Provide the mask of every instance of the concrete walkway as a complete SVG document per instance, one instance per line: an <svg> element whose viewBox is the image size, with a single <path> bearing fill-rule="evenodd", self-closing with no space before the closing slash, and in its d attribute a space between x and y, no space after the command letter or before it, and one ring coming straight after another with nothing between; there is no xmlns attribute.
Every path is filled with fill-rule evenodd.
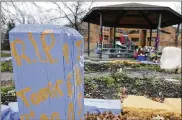
<svg viewBox="0 0 182 120"><path fill-rule="evenodd" d="M171 112L173 112L181 114L181 98L166 98L164 102L165 103L160 103L149 99L143 96L139 96L129 95L128 96L124 101L123 103L123 107L131 108L146 109L153 109L154 111L157 110L165 110Z"/></svg>

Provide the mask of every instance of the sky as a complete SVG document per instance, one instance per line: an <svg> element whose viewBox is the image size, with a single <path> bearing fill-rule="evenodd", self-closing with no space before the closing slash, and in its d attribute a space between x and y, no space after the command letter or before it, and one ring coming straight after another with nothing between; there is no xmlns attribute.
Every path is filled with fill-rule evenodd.
<svg viewBox="0 0 182 120"><path fill-rule="evenodd" d="M179 10L179 5L181 8L180 4L182 3L178 2L133 2L136 3L151 4L152 5L165 6L169 7L176 11L177 9L176 5L177 7L178 5L178 11L179 11L182 9ZM130 3L132 2L93 2L95 3L91 6L94 7L101 6L112 5L119 4ZM50 9L56 6L52 5L54 4L48 3L39 3L37 2L38 5L46 9ZM90 5L89 2L88 5Z"/></svg>
<svg viewBox="0 0 182 120"><path fill-rule="evenodd" d="M153 5L166 6L171 8L175 10L176 8L175 4L182 4L179 2L175 2L175 0L172 1L174 2L155 2L157 1L153 2L135 2L133 3L138 3L149 4ZM132 2L95 2L93 5L93 7L98 6L112 5L119 4L130 3ZM47 8L51 8L55 5L50 4L47 2L48 3L42 2L38 2L36 3L42 7ZM141 0L137 0L139 1Z"/></svg>
<svg viewBox="0 0 182 120"><path fill-rule="evenodd" d="M32 5L24 2L25 3L16 3L16 4L23 12L24 13L30 16L30 20L31 20L31 16L34 16L35 20L35 21L39 21L38 23L42 22L43 23L47 23L48 21L49 20L56 17L59 17L60 13L59 13L55 10L54 10L56 7L53 3L49 2L36 2L37 5L41 7L43 12L38 11L35 7L34 5L32 8ZM178 11L182 10L179 8L181 3L179 2L134 2L137 3L150 4L152 5L165 6L169 7L176 11L177 9L176 5L177 7L178 5ZM93 2L95 3L91 6L94 7L99 6L112 5L119 4L130 3L132 2ZM59 19L56 21L54 21L56 25L57 24L64 25L68 23L69 22L65 19ZM5 8L11 11L11 13L15 14L16 16L16 12L10 5L9 7L4 5ZM90 4L91 3L87 2L84 7L87 8ZM16 17L19 19L21 19L21 15L20 17ZM65 11L68 12L70 11Z"/></svg>

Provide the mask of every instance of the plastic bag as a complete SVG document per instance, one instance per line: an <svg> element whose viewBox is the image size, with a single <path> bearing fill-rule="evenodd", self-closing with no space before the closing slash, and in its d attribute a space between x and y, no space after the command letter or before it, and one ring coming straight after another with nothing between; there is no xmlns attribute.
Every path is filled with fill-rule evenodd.
<svg viewBox="0 0 182 120"><path fill-rule="evenodd" d="M7 105L5 105L1 104L1 120L20 120L18 110L18 106L17 102L12 102L14 103L9 103L8 107Z"/></svg>

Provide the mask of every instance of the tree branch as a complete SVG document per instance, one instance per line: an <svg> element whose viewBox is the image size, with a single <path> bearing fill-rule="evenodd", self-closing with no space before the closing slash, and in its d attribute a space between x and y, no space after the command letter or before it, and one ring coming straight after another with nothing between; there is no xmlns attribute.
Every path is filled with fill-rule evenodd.
<svg viewBox="0 0 182 120"><path fill-rule="evenodd" d="M39 11L40 12L42 12L42 8L38 6L35 2L31 2L31 4L35 6Z"/></svg>
<svg viewBox="0 0 182 120"><path fill-rule="evenodd" d="M53 22L52 21L65 18L65 16L61 16L63 17L56 17L49 20L49 23ZM69 15L68 14L68 16L69 16Z"/></svg>
<svg viewBox="0 0 182 120"><path fill-rule="evenodd" d="M92 0L92 1L88 9L90 11L92 6L94 2L94 0Z"/></svg>
<svg viewBox="0 0 182 120"><path fill-rule="evenodd" d="M65 16L72 25L74 24L66 13L66 12L63 11L59 5L59 4L55 2L52 3L55 4L59 10L59 11L61 15L61 12L63 12ZM62 11L60 12L60 11Z"/></svg>
<svg viewBox="0 0 182 120"><path fill-rule="evenodd" d="M73 15L75 15L74 10L73 12L72 8L71 8L66 4L68 3L61 2L68 10L72 12Z"/></svg>

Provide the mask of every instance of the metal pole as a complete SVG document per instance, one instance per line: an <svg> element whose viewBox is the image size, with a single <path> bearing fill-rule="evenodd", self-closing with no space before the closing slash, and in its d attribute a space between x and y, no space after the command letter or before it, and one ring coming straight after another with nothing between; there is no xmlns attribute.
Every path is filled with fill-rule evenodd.
<svg viewBox="0 0 182 120"><path fill-rule="evenodd" d="M152 29L150 29L150 35L149 46L151 46L152 38Z"/></svg>
<svg viewBox="0 0 182 120"><path fill-rule="evenodd" d="M178 39L179 31L180 27L179 29L180 25L181 24L178 24L176 29L175 40L175 47L178 47Z"/></svg>
<svg viewBox="0 0 182 120"><path fill-rule="evenodd" d="M161 24L162 14L160 12L159 17L159 21L157 31L157 36L155 46L156 52L158 49L158 47L160 39L160 30Z"/></svg>
<svg viewBox="0 0 182 120"><path fill-rule="evenodd" d="M100 52L100 56L99 56L101 60L102 58L102 44L103 35L102 31L103 33L102 29L103 31L102 27L103 29L102 22L103 16L101 11L100 16L100 46L101 44L100 48L101 47Z"/></svg>
<svg viewBox="0 0 182 120"><path fill-rule="evenodd" d="M114 49L116 45L115 46L116 42L116 27L114 27Z"/></svg>
<svg viewBox="0 0 182 120"><path fill-rule="evenodd" d="M88 57L90 54L90 23L88 23Z"/></svg>

